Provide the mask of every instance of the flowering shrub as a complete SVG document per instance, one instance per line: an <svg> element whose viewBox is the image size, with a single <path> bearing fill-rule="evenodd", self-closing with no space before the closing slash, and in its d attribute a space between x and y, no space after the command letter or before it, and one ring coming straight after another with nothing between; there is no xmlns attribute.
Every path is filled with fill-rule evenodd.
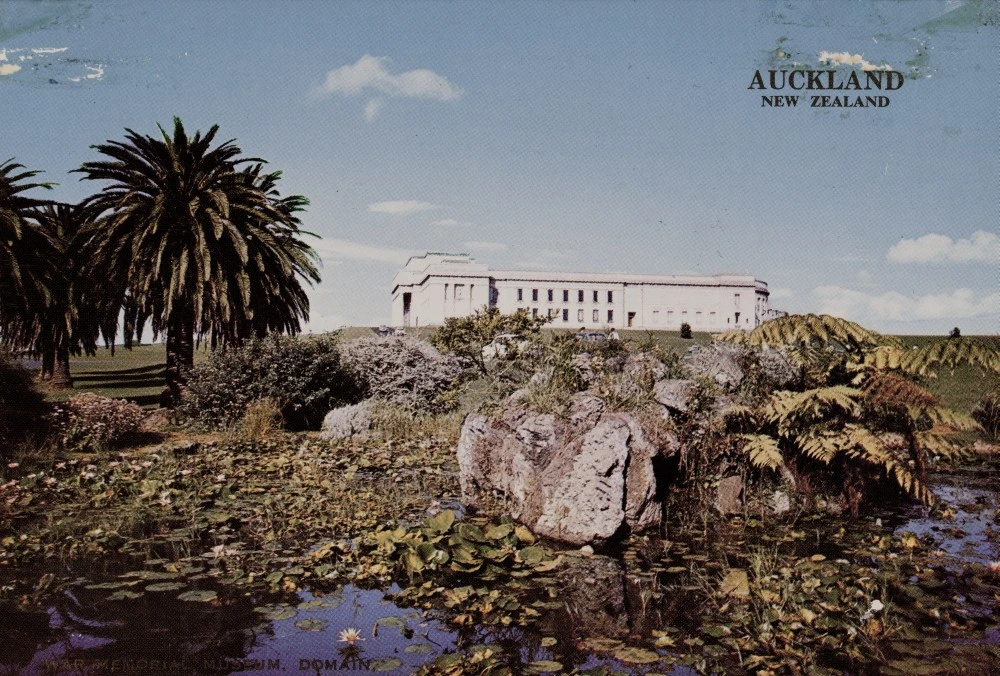
<svg viewBox="0 0 1000 676"><path fill-rule="evenodd" d="M415 412L439 411L447 408L445 395L457 381L461 372L461 367L457 358L451 355L443 355L428 343L406 336L377 337L373 336L354 340L344 346L344 362L366 398L373 398L410 409Z"/></svg>
<svg viewBox="0 0 1000 676"><path fill-rule="evenodd" d="M107 449L119 443L130 435L137 433L144 417L144 412L138 405L121 399L113 399L90 393L84 393L71 396L66 402L54 406L51 416L52 432L64 447L69 450L92 451Z"/></svg>
<svg viewBox="0 0 1000 676"><path fill-rule="evenodd" d="M270 398L276 405L286 426L292 429L316 429L330 409L358 400L357 388L351 376L344 370L336 336L296 337L273 335L266 338L250 340L239 347L232 347L214 352L207 361L193 368L179 410L180 415L190 421L211 427L223 427L234 424L243 417L249 403Z"/></svg>

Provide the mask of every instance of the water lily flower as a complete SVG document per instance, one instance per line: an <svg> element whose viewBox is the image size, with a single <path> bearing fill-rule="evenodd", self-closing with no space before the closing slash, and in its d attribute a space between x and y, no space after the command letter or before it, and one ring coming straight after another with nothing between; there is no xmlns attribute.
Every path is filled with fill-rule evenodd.
<svg viewBox="0 0 1000 676"><path fill-rule="evenodd" d="M339 642L346 642L350 645L354 645L355 642L362 641L364 640L361 635L358 629L354 628L348 628L339 632Z"/></svg>
<svg viewBox="0 0 1000 676"><path fill-rule="evenodd" d="M159 504L165 506L171 504L170 491L166 490L159 494Z"/></svg>
<svg viewBox="0 0 1000 676"><path fill-rule="evenodd" d="M12 469L17 468L20 464L16 462L11 462L7 464L7 468Z"/></svg>
<svg viewBox="0 0 1000 676"><path fill-rule="evenodd" d="M884 608L884 604L880 600L876 599L871 602L869 610L861 616L861 620L865 621L872 617L876 613L881 612Z"/></svg>
<svg viewBox="0 0 1000 676"><path fill-rule="evenodd" d="M62 469L66 467L66 462L60 462L55 465L56 470L57 469Z"/></svg>
<svg viewBox="0 0 1000 676"><path fill-rule="evenodd" d="M224 482L226 479L226 475L223 473L221 473L215 477L215 481L218 483Z"/></svg>
<svg viewBox="0 0 1000 676"><path fill-rule="evenodd" d="M1000 573L1000 561L990 561L987 565L988 569L992 572L996 573Z"/></svg>

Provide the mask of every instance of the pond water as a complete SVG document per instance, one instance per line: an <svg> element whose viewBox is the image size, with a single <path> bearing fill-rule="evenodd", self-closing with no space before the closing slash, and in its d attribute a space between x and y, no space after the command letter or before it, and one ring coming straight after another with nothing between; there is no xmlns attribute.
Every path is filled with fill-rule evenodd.
<svg viewBox="0 0 1000 676"><path fill-rule="evenodd" d="M653 539L636 541L612 556L587 556L567 551L564 566L536 580L526 598L540 613L530 626L454 626L430 609L406 607L396 585L384 591L343 584L301 582L300 588L264 593L221 584L196 561L149 560L130 569L75 568L69 562L48 570L65 583L41 611L25 612L12 605L0 605L0 673L329 673L356 672L411 673L449 652L475 653L475 646L488 645L501 662L520 674L575 670L684 674L741 671L739 654L724 639L738 629L717 595L720 577L731 568L782 582L785 556L812 566L828 566L818 579L839 567L847 577L869 569L876 578L886 538L897 538L924 558L906 565L907 580L884 579L872 588L872 597L891 603L897 622L878 628L883 659L880 670L889 673L991 673L1000 656L997 583L987 572L989 563L1000 560L997 483L993 469L962 469L932 477L932 487L950 508L931 510L911 506L855 519L805 518L778 527L750 521L728 535L725 529L672 542ZM868 671L855 661L840 662L837 647L820 654L821 665L837 671ZM845 614L856 625L864 628L865 616ZM760 617L779 626L763 608ZM891 552L887 560L906 558ZM633 645L646 652L629 653Z"/></svg>

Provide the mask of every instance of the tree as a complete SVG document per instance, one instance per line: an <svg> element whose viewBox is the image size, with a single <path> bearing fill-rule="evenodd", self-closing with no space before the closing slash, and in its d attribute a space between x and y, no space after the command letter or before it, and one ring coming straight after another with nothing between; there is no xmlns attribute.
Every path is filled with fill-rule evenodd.
<svg viewBox="0 0 1000 676"><path fill-rule="evenodd" d="M444 353L455 354L464 364L477 372L492 379L503 380L516 371L525 350L520 342L536 340L540 330L549 320L541 316L532 317L522 308L511 314L504 314L496 307L478 309L473 315L447 318L444 323L431 338L431 343Z"/></svg>
<svg viewBox="0 0 1000 676"><path fill-rule="evenodd" d="M308 299L300 281L318 282L317 255L299 237L305 234L296 215L309 202L301 195L282 198L275 187L281 173L262 173L263 160L245 157L232 139L212 147L219 126L188 136L180 120L175 118L172 136L160 127L160 136L143 136L127 128L125 142L111 141L93 147L108 159L84 163L78 171L87 179L107 181L101 191L83 202L88 216L84 247L89 274L115 278L113 292L125 312L124 339L128 348L149 320L155 337L165 333L167 352L167 405L176 405L193 363L193 347L207 337L213 347L272 332L297 333L308 316Z"/></svg>
<svg viewBox="0 0 1000 676"><path fill-rule="evenodd" d="M26 192L40 188L50 188L51 184L29 182L39 171L26 171L24 166L11 160L0 163L0 340L13 350L30 349L38 337L40 328L39 311L51 302L51 289L56 269L55 263L57 248L55 240L39 221L37 210L50 202L26 196Z"/></svg>
<svg viewBox="0 0 1000 676"><path fill-rule="evenodd" d="M951 330L949 334L949 338L955 339L961 337L961 333L960 328L956 326Z"/></svg>
<svg viewBox="0 0 1000 676"><path fill-rule="evenodd" d="M57 389L72 387L69 358L71 354L95 354L99 337L103 334L106 342L112 345L120 306L113 294L105 293L107 277L84 274L81 247L84 222L83 210L75 205L56 203L40 208L37 218L56 244L54 258L56 269L50 289L52 296L49 304L40 311L40 330L34 351L42 356L42 379L50 380L51 386Z"/></svg>

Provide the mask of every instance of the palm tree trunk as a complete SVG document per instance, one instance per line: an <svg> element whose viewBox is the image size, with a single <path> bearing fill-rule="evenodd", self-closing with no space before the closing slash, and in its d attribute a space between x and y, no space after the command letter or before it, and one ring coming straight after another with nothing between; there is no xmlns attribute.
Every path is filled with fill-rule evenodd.
<svg viewBox="0 0 1000 676"><path fill-rule="evenodd" d="M190 372L193 367L194 331L194 312L191 306L182 306L173 310L168 319L166 342L167 359L166 366L166 388L163 404L168 407L176 406L179 402L183 390L186 385Z"/></svg>
<svg viewBox="0 0 1000 676"><path fill-rule="evenodd" d="M70 358L69 347L66 345L61 345L55 350L51 381L51 386L55 389L66 389L74 387L70 371Z"/></svg>
<svg viewBox="0 0 1000 676"><path fill-rule="evenodd" d="M44 381L51 380L54 374L55 354L54 346L46 344L42 347L41 362L42 360L40 378Z"/></svg>

